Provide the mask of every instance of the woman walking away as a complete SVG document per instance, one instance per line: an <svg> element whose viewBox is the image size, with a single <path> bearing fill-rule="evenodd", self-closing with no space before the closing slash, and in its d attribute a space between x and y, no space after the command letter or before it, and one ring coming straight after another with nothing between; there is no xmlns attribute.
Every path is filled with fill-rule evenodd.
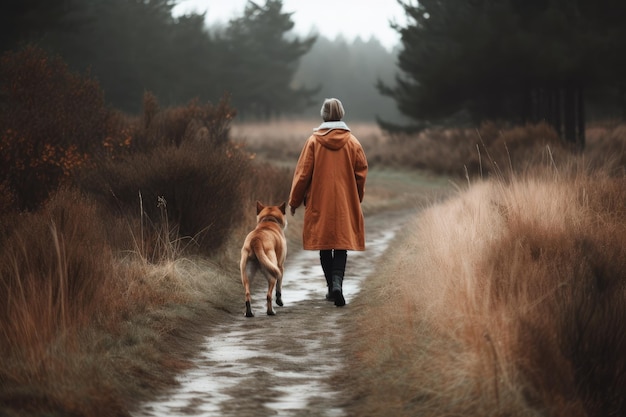
<svg viewBox="0 0 626 417"><path fill-rule="evenodd" d="M321 109L322 123L307 140L301 152L294 174L289 202L290 209L292 216L302 203L305 207L303 234L303 249L308 250L320 250L320 262L327 282L328 292L325 298L338 306L345 306L345 300L342 289L348 250L363 251L365 247L364 220L361 207L368 168L366 157L361 144L343 121L344 109L341 102L335 98L325 99Z"/></svg>

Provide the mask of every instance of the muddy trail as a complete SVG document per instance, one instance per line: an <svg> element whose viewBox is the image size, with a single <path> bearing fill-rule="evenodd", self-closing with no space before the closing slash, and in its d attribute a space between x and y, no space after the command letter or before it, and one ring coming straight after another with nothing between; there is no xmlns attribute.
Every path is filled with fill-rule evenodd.
<svg viewBox="0 0 626 417"><path fill-rule="evenodd" d="M266 280L259 274L254 284L252 307L256 317L244 318L243 300L241 311L231 316L231 320L218 325L205 339L202 351L193 361L194 366L177 378L180 385L155 401L144 404L134 417L196 416L345 416L339 404L343 402L331 384L331 377L336 372L341 372L344 361L342 350L342 330L338 324L346 316L352 314L350 302L359 292L361 282L374 271L376 264L392 239L414 211L380 213L366 218L366 252L349 252L344 287L347 306L340 308L325 300L326 286L319 263L319 254L315 251L290 252L287 259L283 284L283 307L275 306L276 316L265 315L265 302Z"/></svg>

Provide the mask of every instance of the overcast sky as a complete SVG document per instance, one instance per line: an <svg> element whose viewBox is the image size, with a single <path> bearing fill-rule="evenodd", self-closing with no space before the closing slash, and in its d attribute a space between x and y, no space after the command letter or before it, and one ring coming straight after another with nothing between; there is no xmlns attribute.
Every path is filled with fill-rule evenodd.
<svg viewBox="0 0 626 417"><path fill-rule="evenodd" d="M350 42L357 36L366 41L374 35L386 48L391 49L400 42L398 33L389 26L389 21L395 21L403 25L406 21L402 7L394 0L283 0L283 12L291 13L295 25L294 30L305 37L313 31L333 40L340 33ZM206 12L206 19L209 24L216 22L227 23L231 18L242 16L247 0L180 0L174 11L175 15L193 12ZM264 5L266 0L256 0L257 4Z"/></svg>

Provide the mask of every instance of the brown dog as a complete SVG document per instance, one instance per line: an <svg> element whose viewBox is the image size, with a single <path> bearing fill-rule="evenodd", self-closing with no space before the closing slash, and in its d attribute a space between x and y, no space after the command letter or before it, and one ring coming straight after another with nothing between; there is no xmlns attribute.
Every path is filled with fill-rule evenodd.
<svg viewBox="0 0 626 417"><path fill-rule="evenodd" d="M284 231L287 225L285 214L286 203L284 202L279 206L265 206L257 200L257 225L247 236L241 251L240 269L242 282L245 292L246 317L254 317L251 307L250 285L257 271L261 271L268 281L267 302L267 315L275 315L272 305L272 294L275 286L276 290L276 305L283 306L281 296L282 280L287 250L287 246Z"/></svg>

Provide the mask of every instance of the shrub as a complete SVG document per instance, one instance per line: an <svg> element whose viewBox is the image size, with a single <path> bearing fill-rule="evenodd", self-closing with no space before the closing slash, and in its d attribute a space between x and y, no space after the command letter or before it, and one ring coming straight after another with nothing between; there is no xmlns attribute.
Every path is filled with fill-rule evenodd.
<svg viewBox="0 0 626 417"><path fill-rule="evenodd" d="M494 123L489 122L482 124L476 133L477 140L476 145L476 150L469 165L473 167L469 174L474 176L481 175L495 174L506 177L513 173L522 173L533 167L541 167L560 161L557 157L569 157L571 153L567 149L566 143L561 139L553 128L546 123L532 124L503 128Z"/></svg>
<svg viewBox="0 0 626 417"><path fill-rule="evenodd" d="M70 72L66 64L58 57L49 55L41 49L31 45L19 51L5 53L0 61L0 181L5 181L13 194L19 209L34 209L45 200L51 191L70 177L72 170L88 163L92 155L102 151L103 141L107 133L107 122L109 114L104 104L103 94L96 81Z"/></svg>
<svg viewBox="0 0 626 417"><path fill-rule="evenodd" d="M103 158L95 169L89 169L75 179L77 184L104 204L110 210L127 219L137 239L137 247L148 260L157 261L162 255L169 256L163 249L174 246L189 253L198 250L204 253L211 253L227 242L228 234L245 220L245 210L250 207L250 196L266 202L277 196L286 200L290 185L289 172L253 163L253 157L240 145L231 143L229 139L230 123L235 114L225 96L216 107L209 103L202 105L195 99L185 106L160 110L157 98L147 92L144 97L144 115L130 124L130 146L126 155L119 153L116 158Z"/></svg>
<svg viewBox="0 0 626 417"><path fill-rule="evenodd" d="M218 248L224 243L231 228L237 224L242 215L243 184L249 181L251 171L248 154L228 144L208 146L202 143L189 142L179 146L160 146L147 153L135 153L120 161L109 161L77 180L82 188L105 204L107 208L120 216L142 222L144 235L137 238L145 243L144 255L153 260L159 257L157 249L164 234L171 236L171 242L186 239L182 244L190 251L197 247L206 254Z"/></svg>
<svg viewBox="0 0 626 417"><path fill-rule="evenodd" d="M142 117L136 125L134 145L134 150L144 152L160 146L180 146L186 142L199 141L208 146L226 144L229 140L230 124L237 113L230 105L228 96L224 96L216 106L209 102L202 104L196 99L191 100L186 106L171 107L161 110L157 98L147 91L144 96Z"/></svg>
<svg viewBox="0 0 626 417"><path fill-rule="evenodd" d="M478 178L493 175L507 177L514 172L522 172L530 167L543 164L551 158L568 157L570 153L565 144L548 124L542 123L536 125L514 126L501 125L493 122L486 122L476 129L455 129L433 128L416 135L394 137L388 145L371 153L371 162L389 165L397 165L428 170L440 174L462 177Z"/></svg>

